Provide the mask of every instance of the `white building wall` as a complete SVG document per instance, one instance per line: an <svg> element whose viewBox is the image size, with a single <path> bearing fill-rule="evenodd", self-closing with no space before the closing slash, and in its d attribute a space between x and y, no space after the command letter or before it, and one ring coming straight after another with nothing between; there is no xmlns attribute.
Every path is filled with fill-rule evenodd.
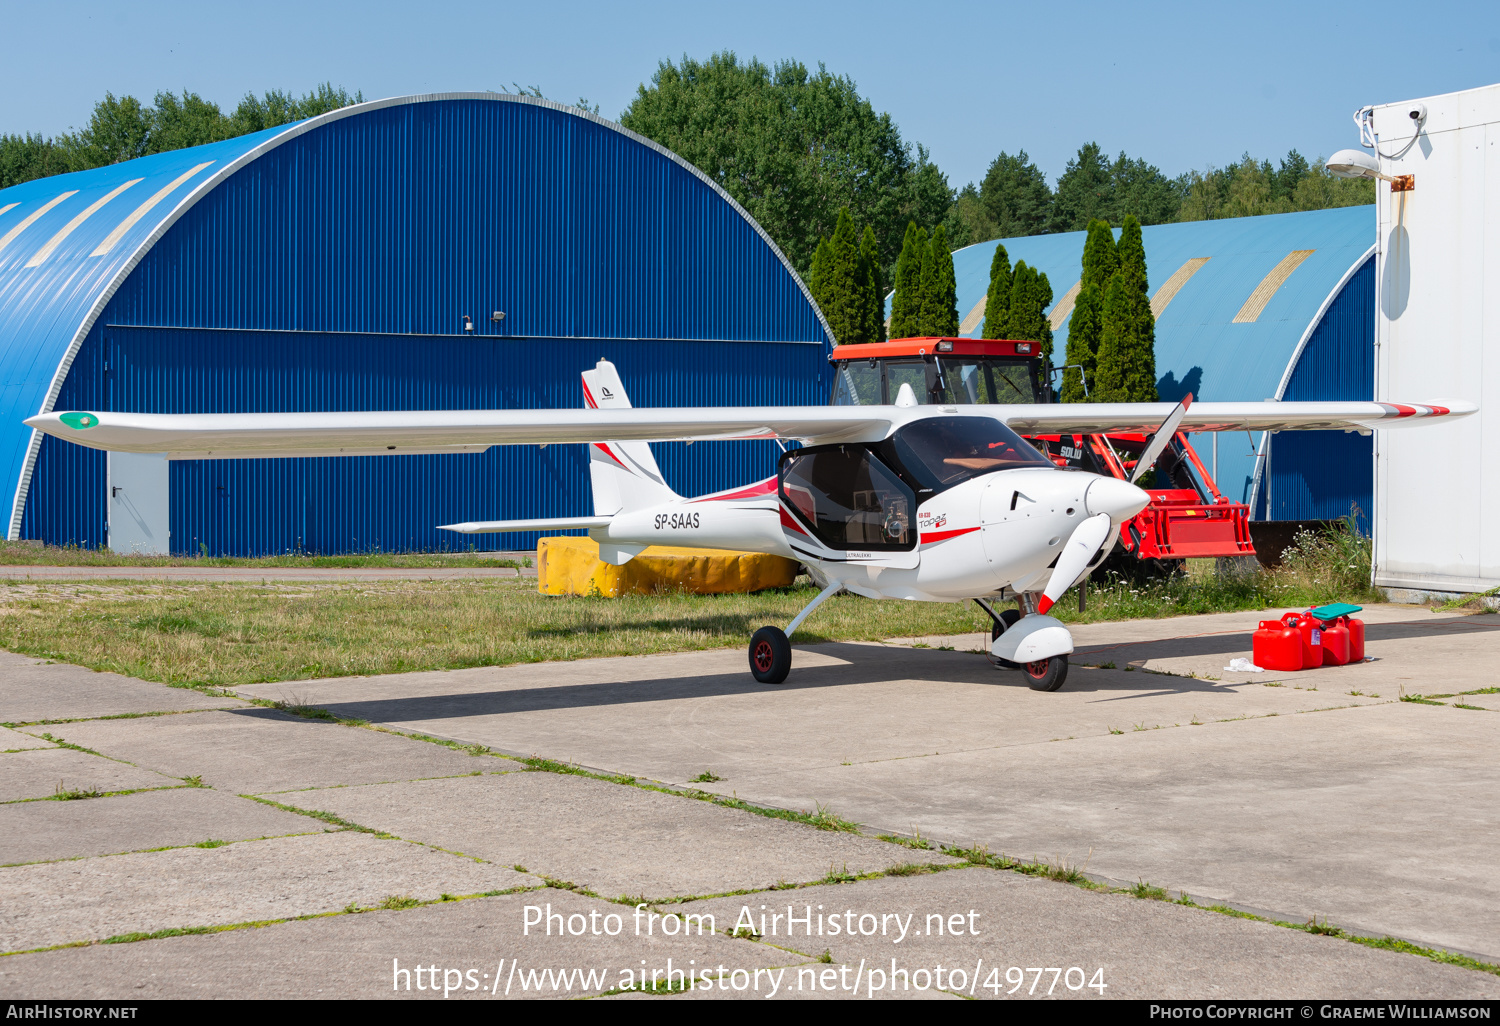
<svg viewBox="0 0 1500 1026"><path fill-rule="evenodd" d="M1376 400L1393 402L1440 402L1444 397L1478 402L1481 412L1452 424L1376 433L1374 561L1377 586L1474 593L1500 585L1500 84L1478 89L1374 108L1374 126L1380 137L1381 170L1392 175L1414 174L1415 189L1399 193L1380 181L1377 208L1379 236L1376 337ZM1415 141L1409 113L1420 102L1427 106L1427 118Z"/></svg>

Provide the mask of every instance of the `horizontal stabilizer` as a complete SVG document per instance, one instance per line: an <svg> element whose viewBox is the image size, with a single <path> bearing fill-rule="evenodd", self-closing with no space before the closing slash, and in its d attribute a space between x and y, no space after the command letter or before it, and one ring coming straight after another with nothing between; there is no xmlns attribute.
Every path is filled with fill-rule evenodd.
<svg viewBox="0 0 1500 1026"><path fill-rule="evenodd" d="M440 525L439 529L468 534L526 532L541 532L604 527L608 525L611 517L589 517L561 518L460 523L447 525Z"/></svg>

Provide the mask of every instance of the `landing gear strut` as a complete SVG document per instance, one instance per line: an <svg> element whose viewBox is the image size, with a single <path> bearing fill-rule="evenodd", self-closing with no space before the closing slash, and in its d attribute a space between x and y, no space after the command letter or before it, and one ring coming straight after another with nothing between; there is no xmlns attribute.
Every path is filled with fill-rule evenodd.
<svg viewBox="0 0 1500 1026"><path fill-rule="evenodd" d="M813 610L828 598L843 588L841 582L833 581L799 613L784 632L776 626L765 626L755 632L749 646L749 666L752 674L759 683L779 684L785 681L791 667L792 655L789 638Z"/></svg>

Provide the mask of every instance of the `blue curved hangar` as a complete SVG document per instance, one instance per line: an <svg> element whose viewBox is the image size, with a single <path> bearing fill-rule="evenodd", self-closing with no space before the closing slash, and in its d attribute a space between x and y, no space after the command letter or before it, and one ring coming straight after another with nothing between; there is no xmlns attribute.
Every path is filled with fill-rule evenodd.
<svg viewBox="0 0 1500 1026"><path fill-rule="evenodd" d="M0 489L8 504L8 538L87 546L108 545L113 521L118 548L233 555L530 547L534 535L452 536L435 525L464 521L556 517L589 512L587 458L584 446L493 448L483 453L310 459L172 461L120 458L32 434L23 418L55 409L169 412L582 407L580 372L606 357L617 364L636 406L824 404L829 389L829 331L795 272L758 225L717 185L664 148L587 112L528 97L483 93L405 97L368 103L234 140L27 183L0 191ZM772 442L657 446L658 459L671 487L687 495L708 492L762 478L774 467Z"/></svg>
<svg viewBox="0 0 1500 1026"><path fill-rule="evenodd" d="M1155 317L1155 355L1160 398L1174 401L1189 392L1202 401L1318 400L1367 401L1374 399L1375 219L1372 205L1318 211L1151 226L1142 229ZM1206 464L1217 450L1217 483L1224 495L1250 504L1252 519L1279 521L1337 519L1357 505L1366 521L1372 509L1373 471L1372 437L1342 432L1290 432L1268 437L1227 434L1193 439ZM1079 280L1085 232L1001 240L1013 264L1019 259L1047 274L1053 289L1054 360L1060 365ZM962 335L973 337L982 329L985 293L996 241L960 249L954 256Z"/></svg>

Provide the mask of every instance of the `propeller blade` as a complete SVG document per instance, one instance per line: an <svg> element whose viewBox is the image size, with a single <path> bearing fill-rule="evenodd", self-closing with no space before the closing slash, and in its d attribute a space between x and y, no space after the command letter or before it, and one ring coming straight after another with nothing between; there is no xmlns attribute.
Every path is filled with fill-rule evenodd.
<svg viewBox="0 0 1500 1026"><path fill-rule="evenodd" d="M1146 449L1138 460L1129 480L1134 485L1154 464L1176 433L1178 426L1182 421L1192 403L1193 397L1190 392L1169 415L1158 429Z"/></svg>
<svg viewBox="0 0 1500 1026"><path fill-rule="evenodd" d="M1089 563L1113 532L1111 518L1107 513L1100 513L1085 520L1078 526L1068 540L1053 572L1049 583L1038 604L1038 612L1045 615L1055 603L1086 571Z"/></svg>

